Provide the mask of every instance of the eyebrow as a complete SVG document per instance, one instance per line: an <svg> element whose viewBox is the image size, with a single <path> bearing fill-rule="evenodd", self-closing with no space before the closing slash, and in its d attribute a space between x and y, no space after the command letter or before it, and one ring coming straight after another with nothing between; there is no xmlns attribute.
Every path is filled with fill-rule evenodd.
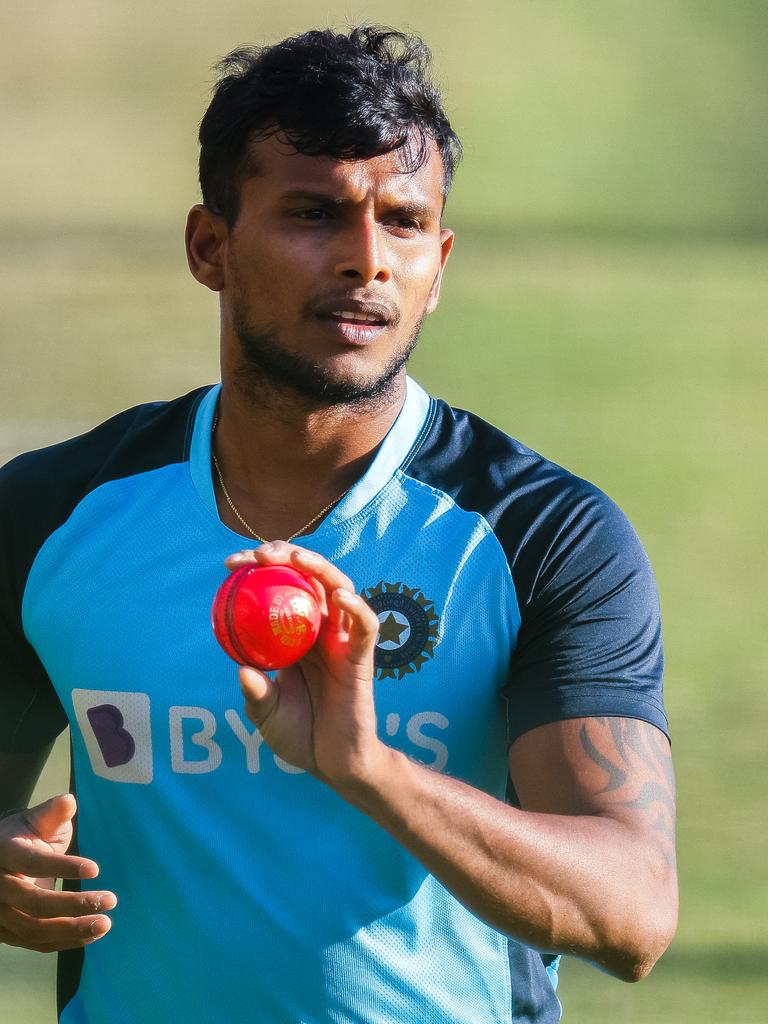
<svg viewBox="0 0 768 1024"><path fill-rule="evenodd" d="M334 196L334 194L302 189L293 189L280 194L280 201L299 200L310 201L319 205L339 207L349 207L355 205L354 201L341 196ZM428 219L435 216L435 213L430 205L411 199L395 200L387 205L395 212L402 212L421 219Z"/></svg>

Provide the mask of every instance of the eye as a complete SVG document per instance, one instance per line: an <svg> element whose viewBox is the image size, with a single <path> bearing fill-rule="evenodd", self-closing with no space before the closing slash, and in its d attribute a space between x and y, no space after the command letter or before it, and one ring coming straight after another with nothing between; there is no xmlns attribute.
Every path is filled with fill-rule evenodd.
<svg viewBox="0 0 768 1024"><path fill-rule="evenodd" d="M418 221L411 217L404 215L391 218L389 222L392 226L405 233L413 233L420 230L421 225Z"/></svg>
<svg viewBox="0 0 768 1024"><path fill-rule="evenodd" d="M329 219L331 215L330 215L329 211L323 208L306 208L291 212L291 216L301 219L308 220L322 220Z"/></svg>

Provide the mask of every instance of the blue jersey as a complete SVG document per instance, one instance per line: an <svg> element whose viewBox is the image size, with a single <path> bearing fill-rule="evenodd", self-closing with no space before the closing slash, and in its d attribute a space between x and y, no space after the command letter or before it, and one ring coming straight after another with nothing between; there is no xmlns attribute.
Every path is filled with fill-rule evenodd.
<svg viewBox="0 0 768 1024"><path fill-rule="evenodd" d="M83 886L112 889L119 897L111 932L97 943L59 955L59 1007L62 1024L249 1022L256 1024L476 1024L483 1022L550 1024L561 1016L555 990L557 959L525 946L478 919L388 833L318 780L274 756L245 716L235 665L217 645L210 627L211 599L226 573L222 559L245 544L218 516L211 474L210 438L218 385L167 403L142 404L74 440L20 457L4 468L0 493L0 750L40 749L70 724L79 850L101 864L100 878ZM601 491L526 448L478 417L430 397L409 377L404 406L362 478L302 543L340 566L378 614L381 627L375 654L375 696L379 733L384 742L501 800L514 798L508 787L508 748L520 734L548 722L583 716L628 716L667 730L661 695L662 654L656 589L647 559L627 519Z"/></svg>

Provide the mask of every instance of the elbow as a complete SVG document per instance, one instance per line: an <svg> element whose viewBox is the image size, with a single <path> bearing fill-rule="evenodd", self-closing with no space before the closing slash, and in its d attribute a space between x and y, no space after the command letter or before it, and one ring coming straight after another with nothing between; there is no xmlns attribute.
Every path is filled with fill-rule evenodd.
<svg viewBox="0 0 768 1024"><path fill-rule="evenodd" d="M618 954L612 965L607 965L608 971L616 978L627 983L636 983L643 980L648 976L658 960L669 944L668 942L655 950L648 949L642 954Z"/></svg>
<svg viewBox="0 0 768 1024"><path fill-rule="evenodd" d="M616 951L606 958L604 965L605 969L617 979L627 983L637 983L647 977L660 957L667 947L668 943L656 949L647 948L641 953L622 951Z"/></svg>
<svg viewBox="0 0 768 1024"><path fill-rule="evenodd" d="M645 916L644 920L638 920L631 931L627 930L620 941L612 943L606 950L601 965L615 977L627 983L636 983L648 976L656 963L669 946L674 936L677 926L677 900L675 892L674 898L661 901Z"/></svg>

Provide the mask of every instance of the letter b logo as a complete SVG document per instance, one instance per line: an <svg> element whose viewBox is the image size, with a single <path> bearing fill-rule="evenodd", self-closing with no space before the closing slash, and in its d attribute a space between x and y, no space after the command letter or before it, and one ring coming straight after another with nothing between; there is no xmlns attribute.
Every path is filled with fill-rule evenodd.
<svg viewBox="0 0 768 1024"><path fill-rule="evenodd" d="M147 694L138 692L102 691L76 689L71 692L75 714L95 775L119 782L150 783L153 775L150 715L150 702Z"/></svg>

